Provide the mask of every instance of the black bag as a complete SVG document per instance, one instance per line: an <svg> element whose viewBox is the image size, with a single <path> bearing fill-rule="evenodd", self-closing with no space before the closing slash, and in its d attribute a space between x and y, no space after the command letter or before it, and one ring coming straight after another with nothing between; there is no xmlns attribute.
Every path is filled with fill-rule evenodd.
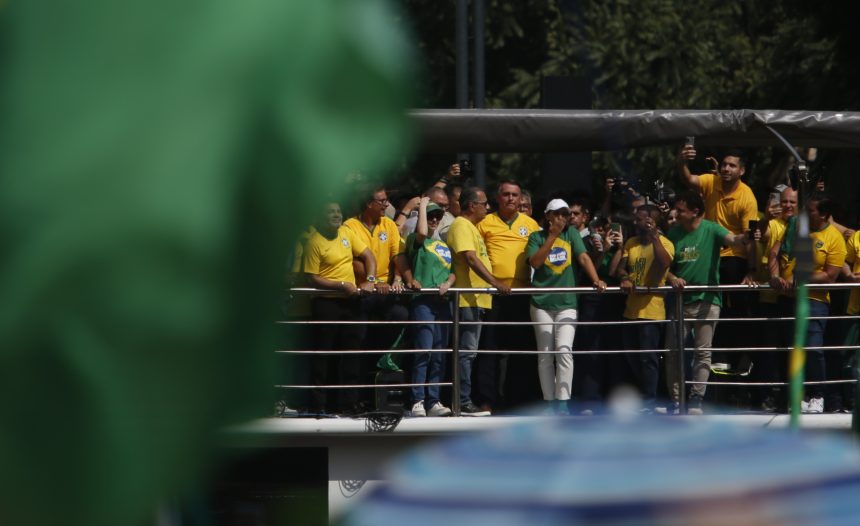
<svg viewBox="0 0 860 526"><path fill-rule="evenodd" d="M401 414L404 412L404 403L406 399L407 387L377 387L375 390L375 405L377 411ZM401 370L396 371L382 370L375 374L375 384L380 385L405 384L405 373Z"/></svg>

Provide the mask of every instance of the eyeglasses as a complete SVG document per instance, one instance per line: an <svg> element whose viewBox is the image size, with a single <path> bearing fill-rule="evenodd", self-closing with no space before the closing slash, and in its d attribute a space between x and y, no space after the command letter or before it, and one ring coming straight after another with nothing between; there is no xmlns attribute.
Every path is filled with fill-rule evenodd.
<svg viewBox="0 0 860 526"><path fill-rule="evenodd" d="M554 213L563 217L569 217L571 216L571 212L568 210L555 210Z"/></svg>
<svg viewBox="0 0 860 526"><path fill-rule="evenodd" d="M473 201L472 204L474 204L485 207L488 206L488 201L486 200L484 201Z"/></svg>
<svg viewBox="0 0 860 526"><path fill-rule="evenodd" d="M389 203L389 199L386 197L387 198L379 199L373 199L373 201L381 205L385 205Z"/></svg>

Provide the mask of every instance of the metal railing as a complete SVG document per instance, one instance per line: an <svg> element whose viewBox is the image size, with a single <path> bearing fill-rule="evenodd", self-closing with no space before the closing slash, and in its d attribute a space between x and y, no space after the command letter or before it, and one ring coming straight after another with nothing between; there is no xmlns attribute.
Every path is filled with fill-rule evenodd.
<svg viewBox="0 0 860 526"><path fill-rule="evenodd" d="M706 286L688 285L681 291L668 286L635 288L636 293L657 293L667 296L674 296L674 313L667 312L666 320L638 320L539 322L465 322L460 320L459 300L461 294L483 294L500 295L495 288L450 288L445 295L454 307L451 321L381 321L377 320L341 321L292 320L278 321L278 324L307 326L352 324L409 326L414 325L451 324L450 339L451 347L444 349L360 349L338 350L278 349L276 353L293 354L413 354L431 352L441 352L451 355L451 382L380 384L321 385L297 384L277 384L275 388L290 389L330 389L403 388L422 386L452 387L451 406L454 415L460 414L460 327L466 325L500 326L571 325L578 326L609 325L620 326L647 323L675 324L673 345L667 348L639 350L625 349L582 350L572 349L571 355L667 352L680 353L678 373L682 386L697 384L727 386L785 386L789 382L699 382L686 379L684 352L696 350L696 347L685 347L685 324L690 321L747 322L793 322L795 317L758 317L686 319L683 312L683 294L700 292L735 292L754 293L772 289L769 285L750 286L746 285L724 285ZM510 295L557 294L599 294L593 287L574 287L570 288L512 288ZM787 352L793 350L791 346L767 347L713 347L706 349L711 352L761 352L772 351ZM477 349L468 350L468 354L558 354L558 351ZM345 297L331 291L309 288L292 288L289 293L295 295ZM806 285L809 290L832 290L858 288L860 284L848 283ZM419 295L439 295L438 289L426 288L419 291L409 290L389 296L404 297ZM803 385L827 385L857 383L856 379L805 381ZM815 346L807 349L825 351L858 350L860 346ZM808 319L847 320L860 319L860 316L837 316L815 317ZM679 391L679 404L682 414L686 408L686 389L682 387ZM602 294L624 294L620 287L609 287Z"/></svg>

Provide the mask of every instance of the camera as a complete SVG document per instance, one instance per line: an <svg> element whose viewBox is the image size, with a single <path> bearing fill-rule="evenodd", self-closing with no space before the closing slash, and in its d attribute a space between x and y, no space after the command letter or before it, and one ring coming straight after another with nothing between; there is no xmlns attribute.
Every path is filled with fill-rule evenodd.
<svg viewBox="0 0 860 526"><path fill-rule="evenodd" d="M629 181L623 176L617 176L614 180L614 184L611 191L615 194L620 195L624 193L630 185Z"/></svg>

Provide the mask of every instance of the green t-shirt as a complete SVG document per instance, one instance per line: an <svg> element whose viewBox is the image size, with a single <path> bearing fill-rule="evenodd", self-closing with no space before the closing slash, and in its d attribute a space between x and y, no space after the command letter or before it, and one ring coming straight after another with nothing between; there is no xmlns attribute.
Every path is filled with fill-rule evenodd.
<svg viewBox="0 0 860 526"><path fill-rule="evenodd" d="M445 242L428 238L416 247L416 233L411 233L406 240L407 255L413 270L413 277L424 287L434 288L446 282L451 273L452 254L449 247Z"/></svg>
<svg viewBox="0 0 860 526"><path fill-rule="evenodd" d="M612 260L619 249L613 249L605 252L601 261L596 270L598 277L602 280L609 286L618 286L620 283L617 277L613 276L609 272Z"/></svg>
<svg viewBox="0 0 860 526"><path fill-rule="evenodd" d="M574 229L568 228L554 241L553 245L542 266L534 270L531 284L535 287L577 287L576 275L578 270L575 257L587 252L579 232ZM533 295L531 299L532 304L542 309L564 309L577 307L577 299L574 293L566 294L542 294ZM544 230L532 233L529 237L526 249L526 257L531 258L547 240L547 234Z"/></svg>
<svg viewBox="0 0 860 526"><path fill-rule="evenodd" d="M675 252L672 264L672 273L676 276L683 279L690 285L719 285L719 269L720 253L725 237L729 234L728 230L716 223L703 219L699 227L691 232L687 232L679 225L671 229L666 236L675 246ZM698 292L684 294L684 304L701 301L721 306L721 298L719 292Z"/></svg>

